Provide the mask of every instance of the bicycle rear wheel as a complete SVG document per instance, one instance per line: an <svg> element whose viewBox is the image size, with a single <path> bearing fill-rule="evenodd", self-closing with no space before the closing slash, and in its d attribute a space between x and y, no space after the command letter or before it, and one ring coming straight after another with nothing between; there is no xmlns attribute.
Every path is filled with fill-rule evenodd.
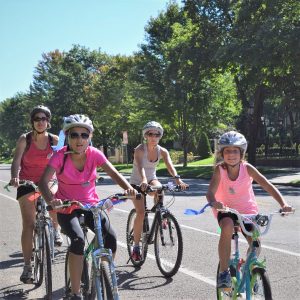
<svg viewBox="0 0 300 300"><path fill-rule="evenodd" d="M172 213L168 212L163 217L161 224L156 225L155 233L154 246L156 261L159 269L162 274L166 277L170 277L174 276L177 272L180 266L182 258L183 250L183 246L182 235L180 227L175 217Z"/></svg>
<svg viewBox="0 0 300 300"><path fill-rule="evenodd" d="M252 270L251 287L252 299L256 299L257 300L259 299L272 300L272 295L270 282L267 273L265 269L260 267L256 267Z"/></svg>
<svg viewBox="0 0 300 300"><path fill-rule="evenodd" d="M46 299L51 300L52 298L52 255L50 247L50 234L48 225L45 225L43 239L44 239L43 243L44 247L43 249L44 259L44 269L45 283L46 295Z"/></svg>
<svg viewBox="0 0 300 300"><path fill-rule="evenodd" d="M148 245L145 241L141 241L142 245L142 260L138 261L133 260L132 257L132 251L134 244L134 240L133 227L136 216L136 210L134 209L132 209L129 214L127 222L126 231L127 248L129 257L130 257L130 260L135 267L139 267L143 265L146 259L148 250Z"/></svg>

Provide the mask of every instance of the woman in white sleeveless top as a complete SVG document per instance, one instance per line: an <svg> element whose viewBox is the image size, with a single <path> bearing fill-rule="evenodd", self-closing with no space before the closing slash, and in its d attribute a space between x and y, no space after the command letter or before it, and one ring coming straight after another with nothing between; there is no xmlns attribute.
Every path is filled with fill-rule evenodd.
<svg viewBox="0 0 300 300"><path fill-rule="evenodd" d="M160 183L156 175L156 168L161 158L162 158L170 174L175 180L176 184L181 186L182 189L186 189L188 185L183 182L177 173L169 154L168 150L160 146L159 142L163 134L163 128L158 122L150 121L143 128L143 136L146 142L137 146L134 152L133 170L130 179L131 185L141 191L145 191L148 185L156 186L161 184ZM141 260L141 256L140 252L139 243L143 226L144 215L145 211L144 206L144 201L137 200L133 200L137 215L134 224L134 246L132 254L132 258L137 261ZM157 193L155 192L149 195L154 196L155 201L157 199Z"/></svg>

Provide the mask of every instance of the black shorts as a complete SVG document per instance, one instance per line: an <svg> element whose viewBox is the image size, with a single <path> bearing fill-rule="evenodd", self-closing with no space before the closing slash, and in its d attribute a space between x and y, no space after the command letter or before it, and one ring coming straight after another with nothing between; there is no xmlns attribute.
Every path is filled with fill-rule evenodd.
<svg viewBox="0 0 300 300"><path fill-rule="evenodd" d="M92 212L76 209L70 214L65 214L57 213L58 222L61 227L63 232L70 238L71 244L69 250L73 253L79 255L83 255L84 249L84 235L81 227L79 223L79 218L82 213L84 215L85 225L89 228L95 233L93 216ZM116 234L108 218L105 214L101 214L102 234L104 241L104 247L111 249L113 253L116 252L117 246L117 239Z"/></svg>
<svg viewBox="0 0 300 300"><path fill-rule="evenodd" d="M31 185L22 185L17 188L17 194L16 199L18 199L23 196L27 194L31 193L35 191L34 187Z"/></svg>
<svg viewBox="0 0 300 300"><path fill-rule="evenodd" d="M228 217L232 219L234 224L234 226L239 226L238 221L237 223L238 219L236 215L229 212L228 213L218 212L217 219L218 219L218 223L220 223L220 221L224 218ZM253 230L253 225L251 224L245 224L244 222L245 229L250 232L251 231ZM245 235L244 232L243 234Z"/></svg>

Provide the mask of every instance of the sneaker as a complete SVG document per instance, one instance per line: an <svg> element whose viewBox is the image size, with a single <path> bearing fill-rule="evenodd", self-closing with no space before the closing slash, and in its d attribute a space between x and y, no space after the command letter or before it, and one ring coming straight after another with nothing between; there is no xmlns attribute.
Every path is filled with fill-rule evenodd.
<svg viewBox="0 0 300 300"><path fill-rule="evenodd" d="M217 281L217 287L220 288L231 288L232 283L231 282L231 276L229 270L227 270L221 273L219 273Z"/></svg>
<svg viewBox="0 0 300 300"><path fill-rule="evenodd" d="M54 230L54 245L57 246L61 246L63 242L63 240L62 236L60 232L60 230L56 229L58 230Z"/></svg>
<svg viewBox="0 0 300 300"><path fill-rule="evenodd" d="M26 284L34 283L33 282L32 271L32 267L27 265L24 265L23 270L23 271L20 277L20 281Z"/></svg>
<svg viewBox="0 0 300 300"><path fill-rule="evenodd" d="M141 261L142 259L140 251L140 247L139 246L135 246L133 249L132 254L132 259L137 262L137 261Z"/></svg>
<svg viewBox="0 0 300 300"><path fill-rule="evenodd" d="M73 300L83 300L83 299L82 295L78 295L74 294L68 299Z"/></svg>

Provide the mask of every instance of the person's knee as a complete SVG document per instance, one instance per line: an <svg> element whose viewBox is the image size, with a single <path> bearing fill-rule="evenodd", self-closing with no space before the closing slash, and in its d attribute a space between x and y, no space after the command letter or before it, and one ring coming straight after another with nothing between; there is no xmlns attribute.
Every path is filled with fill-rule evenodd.
<svg viewBox="0 0 300 300"><path fill-rule="evenodd" d="M83 255L84 253L84 246L85 244L83 239L79 237L75 237L77 238L71 239L71 244L69 248L69 251L74 254L79 255Z"/></svg>

